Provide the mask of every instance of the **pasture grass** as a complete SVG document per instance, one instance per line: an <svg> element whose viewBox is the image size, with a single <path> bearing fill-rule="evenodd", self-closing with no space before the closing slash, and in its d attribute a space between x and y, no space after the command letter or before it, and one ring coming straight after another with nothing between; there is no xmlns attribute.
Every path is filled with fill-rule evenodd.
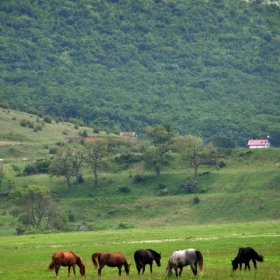
<svg viewBox="0 0 280 280"><path fill-rule="evenodd" d="M65 251L72 250L83 258L87 266L86 279L96 279L98 270L94 270L91 260L91 253L106 251L112 252L121 251L126 257L128 262L132 264L129 279L175 279L175 275L167 277L165 273L165 267L172 252L178 249L195 248L201 251L204 257L204 273L194 277L189 267L185 267L183 273L183 279L205 279L214 280L221 279L274 280L279 279L280 259L280 223L275 221L264 222L228 224L166 227L143 228L120 230L108 230L96 232L83 232L20 236L5 236L0 239L1 260L0 273L0 279L16 280L21 279L55 279L55 271L49 271L48 266L51 260L51 255L56 251ZM235 257L240 246L253 246L257 252L265 255L265 262L258 263L258 270L231 272L231 260ZM138 276L133 257L134 252L140 248L151 248L162 254L162 264L160 268L153 264L153 273L150 274L148 265L144 276ZM102 271L102 279L114 279L119 278L117 268L104 267ZM59 274L59 279L67 279L67 268L61 267ZM126 279L124 268L121 277ZM69 279L74 279L72 271ZM77 279L82 277L77 272Z"/></svg>

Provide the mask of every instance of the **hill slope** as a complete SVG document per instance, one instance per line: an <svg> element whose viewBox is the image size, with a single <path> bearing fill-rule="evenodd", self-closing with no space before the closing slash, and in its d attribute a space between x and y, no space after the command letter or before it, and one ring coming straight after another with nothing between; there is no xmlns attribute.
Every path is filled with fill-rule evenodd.
<svg viewBox="0 0 280 280"><path fill-rule="evenodd" d="M279 60L280 26L279 6L259 4L261 1L232 1L228 0L202 1L137 0L133 1L119 0L47 1L31 1L3 0L0 5L1 49L0 103L7 102L13 109L40 111L59 116L81 118L86 122L122 130L142 132L143 126L168 123L182 133L190 133L212 140L222 137L232 140L238 145L245 146L249 138L270 136L273 146L280 146L279 109L279 78L280 64Z"/></svg>
<svg viewBox="0 0 280 280"><path fill-rule="evenodd" d="M120 166L113 172L101 171L98 188L94 188L92 174L86 170L83 171L84 183L74 186L72 191L69 195L64 180L51 178L47 175L18 176L11 166L14 164L23 170L25 166L41 158L50 158L49 151L51 147L68 143L64 139L63 131L68 127L70 136L77 136L79 131L70 124L65 123L55 124L47 124L41 131L33 132L29 127L21 128L20 121L23 117L32 119L32 115L12 111L0 110L0 125L4 128L5 134L1 134L0 141L1 151L0 155L2 164L7 172L7 177L2 183L0 191L1 196L0 217L0 234L14 234L16 222L9 214L12 206L4 194L18 186L34 185L47 186L57 195L57 202L64 213L71 213L74 218L72 229L85 223L91 230L106 229L113 229L127 227L204 224L213 223L279 220L280 189L279 160L280 152L278 148L258 149L254 150L244 149L227 150L220 153L220 161L224 162L226 167L220 169L215 166L202 166L199 170L199 192L195 194L185 194L180 184L189 177L193 178L194 172L191 167L184 166L176 160L177 156L173 155L174 161L170 167L163 170L161 181L158 181L154 172L144 170L141 162L125 168ZM132 182L135 175L145 176L146 181L136 184ZM121 187L128 187L131 192L125 193L121 191ZM195 197L199 198L199 204L194 201ZM163 187L167 190L162 191Z"/></svg>

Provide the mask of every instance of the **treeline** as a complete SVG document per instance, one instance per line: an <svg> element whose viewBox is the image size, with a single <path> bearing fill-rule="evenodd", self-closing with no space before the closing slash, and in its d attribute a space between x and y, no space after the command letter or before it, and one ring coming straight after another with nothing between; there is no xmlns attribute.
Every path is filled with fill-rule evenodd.
<svg viewBox="0 0 280 280"><path fill-rule="evenodd" d="M245 146L250 138L265 138L269 135L273 146L280 146L279 105L279 82L280 7L274 4L266 5L259 1L239 1L221 0L199 1L143 0L109 0L105 1L91 0L73 1L5 0L0 3L1 50L1 81L0 102L18 110L41 113L62 118L66 120L72 119L82 120L85 124L111 128L117 131L136 131L139 135L147 125L168 124L181 134L191 134L199 136L208 141L224 143L224 146Z"/></svg>

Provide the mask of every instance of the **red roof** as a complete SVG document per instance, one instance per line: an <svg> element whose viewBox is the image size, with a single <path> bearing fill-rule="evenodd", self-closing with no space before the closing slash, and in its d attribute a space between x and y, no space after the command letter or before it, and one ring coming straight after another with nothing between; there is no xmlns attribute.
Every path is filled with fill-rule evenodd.
<svg viewBox="0 0 280 280"><path fill-rule="evenodd" d="M249 146L264 146L268 145L269 141L270 140L264 139L266 140L249 140L248 145Z"/></svg>

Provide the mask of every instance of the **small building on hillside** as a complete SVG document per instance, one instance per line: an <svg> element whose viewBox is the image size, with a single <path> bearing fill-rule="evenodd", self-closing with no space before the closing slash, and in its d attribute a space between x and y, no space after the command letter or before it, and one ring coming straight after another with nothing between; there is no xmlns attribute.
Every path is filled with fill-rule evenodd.
<svg viewBox="0 0 280 280"><path fill-rule="evenodd" d="M270 147L270 144L269 139L259 140L254 140L250 139L248 142L248 144L247 144L249 148L266 148Z"/></svg>

